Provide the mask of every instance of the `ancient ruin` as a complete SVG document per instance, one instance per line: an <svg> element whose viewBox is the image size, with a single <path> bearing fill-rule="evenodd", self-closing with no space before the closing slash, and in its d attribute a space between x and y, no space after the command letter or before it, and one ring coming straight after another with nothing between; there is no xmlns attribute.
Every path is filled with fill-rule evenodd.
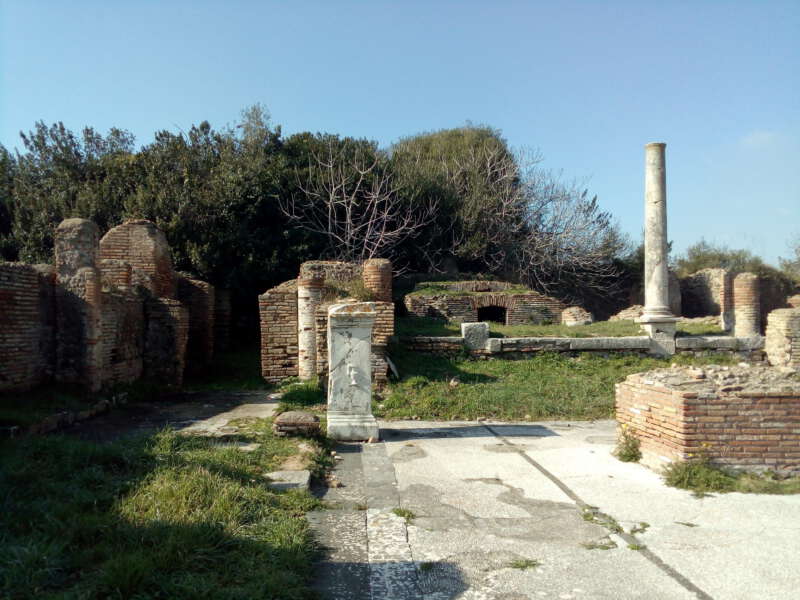
<svg viewBox="0 0 800 600"><path fill-rule="evenodd" d="M162 232L150 221L133 220L111 229L101 239L97 226L87 219L67 219L57 227L55 242L55 266L0 263L0 292L2 328L0 335L0 390L25 390L51 381L81 385L94 392L111 384L131 382L143 378L174 386L181 385L186 367L209 363L214 347L214 318L216 311L225 314L224 323L229 322L230 299L215 305L213 286L173 272L170 248Z"/></svg>
<svg viewBox="0 0 800 600"><path fill-rule="evenodd" d="M706 457L714 464L752 470L770 470L787 474L800 474L800 433L797 429L797 422L800 417L800 382L794 369L783 370L767 367L735 367L676 368L660 369L630 376L616 387L616 417L626 432L639 440L643 463L657 469L671 462Z"/></svg>
<svg viewBox="0 0 800 600"><path fill-rule="evenodd" d="M311 261L301 264L299 278L282 283L259 296L261 339L261 372L266 381L276 383L294 375L305 381L316 376L325 382L328 372L328 310L333 304L354 303L360 300L370 300L376 316L372 335L372 380L379 388L387 382L386 346L394 331L394 306L392 302L392 264L386 259L370 259L361 264L333 261Z"/></svg>
<svg viewBox="0 0 800 600"><path fill-rule="evenodd" d="M443 318L455 323L461 323L483 321L493 321L508 325L552 323L562 323L562 312L568 307L562 301L539 293L520 285L499 281L455 281L451 282L419 282L413 291L405 296L404 303L409 313L416 316Z"/></svg>

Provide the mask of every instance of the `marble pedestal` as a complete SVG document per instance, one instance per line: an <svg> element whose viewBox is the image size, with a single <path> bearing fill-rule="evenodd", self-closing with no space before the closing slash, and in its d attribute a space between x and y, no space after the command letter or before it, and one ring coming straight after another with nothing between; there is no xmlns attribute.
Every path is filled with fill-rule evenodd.
<svg viewBox="0 0 800 600"><path fill-rule="evenodd" d="M379 432L377 421L371 412L372 378L371 349L372 329L376 315L373 303L335 304L328 311L328 352L329 362L327 432L331 439L346 441L378 440Z"/></svg>

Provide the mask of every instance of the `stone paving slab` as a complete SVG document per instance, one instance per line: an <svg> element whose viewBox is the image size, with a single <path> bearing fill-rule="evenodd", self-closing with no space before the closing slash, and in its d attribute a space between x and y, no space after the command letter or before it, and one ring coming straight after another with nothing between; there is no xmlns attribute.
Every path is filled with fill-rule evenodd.
<svg viewBox="0 0 800 600"><path fill-rule="evenodd" d="M324 490L324 498L342 504L339 510L325 511L330 523L320 531L336 548L337 538L330 533L345 527L346 552L321 564L318 573L334 585L319 584L323 599L405 600L583 598L654 598L658 599L793 598L800 568L800 497L730 494L698 499L686 492L666 487L657 474L637 464L621 463L610 455L615 438L615 422L560 422L529 424L392 422L381 423L383 443L343 445L336 471L344 487ZM352 577L348 592L341 591L342 572ZM612 532L608 524L616 522L625 529L621 534ZM331 561L339 560L338 576L331 577ZM630 535L631 528L647 522L645 531ZM410 511L409 523L393 509Z"/></svg>

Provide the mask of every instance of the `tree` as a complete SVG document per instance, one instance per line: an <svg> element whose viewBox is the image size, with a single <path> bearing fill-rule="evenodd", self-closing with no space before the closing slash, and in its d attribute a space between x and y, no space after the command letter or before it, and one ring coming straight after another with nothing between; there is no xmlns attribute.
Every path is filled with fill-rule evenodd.
<svg viewBox="0 0 800 600"><path fill-rule="evenodd" d="M387 157L371 142L327 135L306 139L311 146L307 165L296 168L297 190L282 199L281 207L285 215L301 228L324 237L327 241L327 255L331 258L352 261L361 261L376 257L393 258L395 248L401 243L416 236L431 217L435 208L435 200L422 208L405 203L400 195Z"/></svg>
<svg viewBox="0 0 800 600"><path fill-rule="evenodd" d="M780 258L780 265L783 272L788 276L800 284L800 235L798 235L794 241L789 244L790 255L789 258Z"/></svg>

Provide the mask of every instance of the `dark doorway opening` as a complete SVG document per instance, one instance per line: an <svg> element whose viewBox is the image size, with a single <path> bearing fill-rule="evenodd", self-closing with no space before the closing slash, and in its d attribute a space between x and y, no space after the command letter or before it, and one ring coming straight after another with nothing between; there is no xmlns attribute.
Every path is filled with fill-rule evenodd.
<svg viewBox="0 0 800 600"><path fill-rule="evenodd" d="M478 308L478 313L477 317L478 321L489 321L502 324L506 324L506 308L497 306L486 306Z"/></svg>

